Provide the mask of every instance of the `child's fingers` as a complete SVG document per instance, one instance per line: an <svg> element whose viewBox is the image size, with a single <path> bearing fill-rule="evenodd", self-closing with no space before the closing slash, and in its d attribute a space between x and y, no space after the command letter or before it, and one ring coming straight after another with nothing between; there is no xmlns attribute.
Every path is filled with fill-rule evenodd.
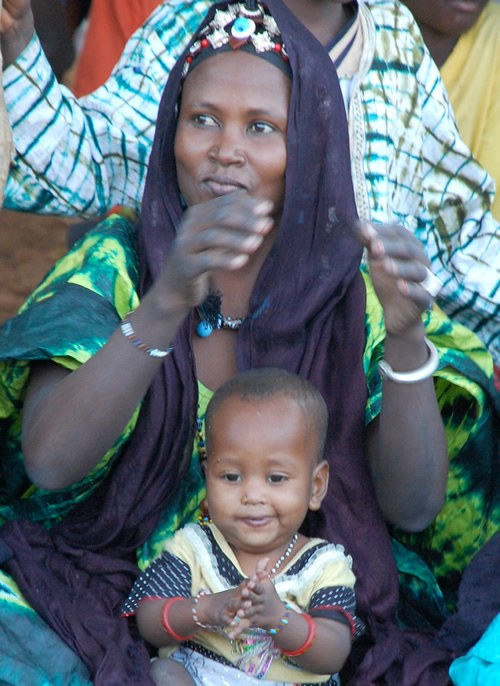
<svg viewBox="0 0 500 686"><path fill-rule="evenodd" d="M263 573L269 574L268 573L267 567L269 563L269 557L265 557L258 561L256 567L256 575L259 576Z"/></svg>
<svg viewBox="0 0 500 686"><path fill-rule="evenodd" d="M232 639L242 633L245 629L249 628L250 622L246 619L237 614L232 620L229 624L228 636Z"/></svg>

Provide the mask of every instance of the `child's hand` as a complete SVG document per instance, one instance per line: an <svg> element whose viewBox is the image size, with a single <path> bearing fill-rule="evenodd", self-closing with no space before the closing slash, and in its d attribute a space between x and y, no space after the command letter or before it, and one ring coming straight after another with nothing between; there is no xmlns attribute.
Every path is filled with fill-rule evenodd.
<svg viewBox="0 0 500 686"><path fill-rule="evenodd" d="M232 625L238 612L245 608L245 602L242 596L243 588L249 583L246 581L238 587L217 593L204 595L200 597L197 605L197 613L200 623L211 627L226 628Z"/></svg>
<svg viewBox="0 0 500 686"><path fill-rule="evenodd" d="M231 623L230 638L234 638L248 627L267 629L278 628L281 620L285 614L285 607L277 593L270 577L268 567L269 559L265 558L257 564L256 572L248 581L240 587L242 604Z"/></svg>

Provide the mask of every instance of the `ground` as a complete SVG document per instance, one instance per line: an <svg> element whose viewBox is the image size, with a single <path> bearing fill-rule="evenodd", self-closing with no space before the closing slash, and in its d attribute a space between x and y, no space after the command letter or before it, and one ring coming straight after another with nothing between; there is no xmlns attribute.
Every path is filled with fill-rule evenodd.
<svg viewBox="0 0 500 686"><path fill-rule="evenodd" d="M66 239L68 228L68 221L57 217L45 217L0 209L0 322L14 315L17 309L58 258L66 252Z"/></svg>

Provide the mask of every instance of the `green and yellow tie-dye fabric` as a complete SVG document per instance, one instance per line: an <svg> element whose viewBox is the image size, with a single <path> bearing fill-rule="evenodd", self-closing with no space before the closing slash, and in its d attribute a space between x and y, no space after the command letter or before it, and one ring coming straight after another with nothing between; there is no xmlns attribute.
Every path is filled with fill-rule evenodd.
<svg viewBox="0 0 500 686"><path fill-rule="evenodd" d="M435 375L435 386L439 405L446 430L450 462L446 502L432 526L417 535L396 530L392 532L397 541L393 548L403 584L415 600L428 592L428 569L432 570L449 607L453 609L456 598L456 592L461 574L473 556L492 535L500 530L500 491L498 441L494 404L499 399L494 387L492 359L476 335L461 325L453 323L437 306L424 314L426 334L439 350L440 366ZM383 355L384 327L379 304L369 277L364 273L367 290L367 339L365 362L369 392L366 421L371 421L380 411L382 381L376 365ZM405 556L405 548L418 554L418 558L409 552ZM420 569L416 564L416 558L422 562Z"/></svg>
<svg viewBox="0 0 500 686"><path fill-rule="evenodd" d="M58 262L21 308L18 316L6 322L0 331L0 453L2 457L2 469L0 479L0 522L19 516L48 525L57 521L79 502L87 497L104 478L123 444L130 435L137 419L138 408L122 435L88 476L73 486L57 491L48 491L34 487L28 480L24 471L21 443L21 414L31 363L36 360L52 360L71 370L82 364L106 343L123 316L138 305L136 286L138 276L133 225L127 220L115 216L102 224L99 229L88 234L83 243Z"/></svg>

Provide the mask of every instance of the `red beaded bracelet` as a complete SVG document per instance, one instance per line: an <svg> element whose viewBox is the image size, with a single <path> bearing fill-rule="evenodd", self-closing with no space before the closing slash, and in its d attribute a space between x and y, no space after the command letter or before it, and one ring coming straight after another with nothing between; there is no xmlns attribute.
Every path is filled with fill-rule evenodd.
<svg viewBox="0 0 500 686"><path fill-rule="evenodd" d="M306 638L303 644L298 649L294 650L286 650L282 648L280 649L283 654L288 657L292 657L299 656L305 654L309 650L310 650L316 638L316 626L315 622L311 616L303 612L301 616L307 621L308 627L308 633Z"/></svg>
<svg viewBox="0 0 500 686"><path fill-rule="evenodd" d="M186 641L190 639L192 635L187 636L183 636L174 631L169 621L169 612L172 605L182 600L186 600L186 598L180 597L171 597L166 600L163 607L162 612L161 619L162 625L165 630L171 637L180 642Z"/></svg>

